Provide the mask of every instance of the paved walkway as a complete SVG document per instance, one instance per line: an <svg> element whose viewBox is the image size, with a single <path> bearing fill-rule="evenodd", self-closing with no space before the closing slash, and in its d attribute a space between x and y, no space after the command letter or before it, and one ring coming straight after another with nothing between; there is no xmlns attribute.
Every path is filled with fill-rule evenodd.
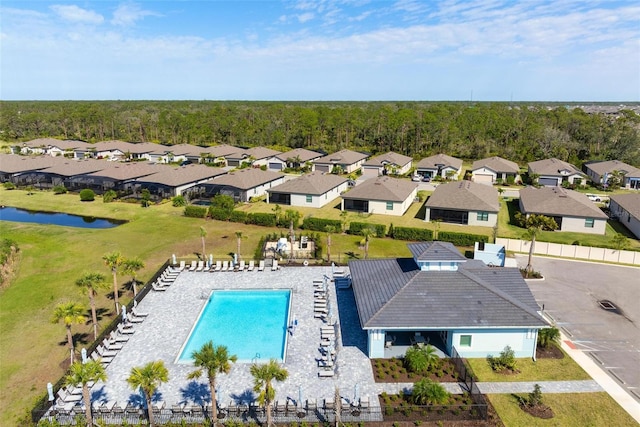
<svg viewBox="0 0 640 427"><path fill-rule="evenodd" d="M543 393L580 393L603 392L604 390L595 380L582 380L580 381L542 381L520 382L480 382L476 383L480 391L484 394L517 393L527 393L533 391L534 385L539 384Z"/></svg>

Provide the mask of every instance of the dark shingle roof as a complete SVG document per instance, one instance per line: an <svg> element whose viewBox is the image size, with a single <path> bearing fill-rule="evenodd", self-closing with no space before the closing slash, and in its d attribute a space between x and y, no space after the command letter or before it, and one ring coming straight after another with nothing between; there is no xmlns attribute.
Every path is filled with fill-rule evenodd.
<svg viewBox="0 0 640 427"><path fill-rule="evenodd" d="M242 190L246 190L274 181L283 177L284 175L280 173L265 171L255 168L247 168L233 171L225 175L216 178L213 183L219 185L228 185Z"/></svg>
<svg viewBox="0 0 640 427"><path fill-rule="evenodd" d="M472 165L472 171L482 168L487 168L495 172L500 173L519 173L519 168L518 164L514 162L497 156L492 157L483 159L475 161Z"/></svg>
<svg viewBox="0 0 640 427"><path fill-rule="evenodd" d="M520 191L520 203L525 214L540 214L550 216L569 216L583 218L599 218L604 219L609 218L600 209L583 194L575 191L566 189L559 187L543 187L539 188L531 187L526 187Z"/></svg>
<svg viewBox="0 0 640 427"><path fill-rule="evenodd" d="M314 161L314 163L319 164L341 164L350 165L367 158L369 155L345 149L320 158Z"/></svg>
<svg viewBox="0 0 640 427"><path fill-rule="evenodd" d="M451 242L433 241L431 242L425 242L409 243L407 245L415 260L422 261L449 261L454 262L466 261L466 259Z"/></svg>
<svg viewBox="0 0 640 427"><path fill-rule="evenodd" d="M267 191L270 192L298 194L321 195L343 184L348 181L346 178L331 174L325 174L318 172L313 172L288 181Z"/></svg>
<svg viewBox="0 0 640 427"><path fill-rule="evenodd" d="M499 193L494 187L465 180L443 184L439 185L426 202L426 206L430 208L439 208L469 211L476 211L499 212Z"/></svg>
<svg viewBox="0 0 640 427"><path fill-rule="evenodd" d="M528 163L528 166L531 172L541 176L557 176L555 177L565 176L564 171L568 172L570 174L579 174L584 176L584 174L573 165L556 158L551 158Z"/></svg>
<svg viewBox="0 0 640 427"><path fill-rule="evenodd" d="M12 174L44 169L52 166L58 163L62 163L69 160L63 157L41 156L25 156L13 154L0 154L0 172L5 173Z"/></svg>
<svg viewBox="0 0 640 427"><path fill-rule="evenodd" d="M373 157L365 162L362 166L376 166L380 167L386 164L395 165L400 167L404 166L412 161L411 157L403 155L391 151L374 157Z"/></svg>
<svg viewBox="0 0 640 427"><path fill-rule="evenodd" d="M595 172L599 175L602 176L608 173L615 171L623 172L627 177L640 177L640 169L625 163L618 160L608 160L610 161L591 162L586 164L585 167Z"/></svg>
<svg viewBox="0 0 640 427"><path fill-rule="evenodd" d="M193 164L178 167L168 166L163 166L155 173L140 179L139 182L145 182L156 183L169 186L177 186L196 182L205 181L213 178L226 172L220 168L209 167L204 165Z"/></svg>
<svg viewBox="0 0 640 427"><path fill-rule="evenodd" d="M302 148L298 148L276 155L275 157L285 162L290 159L299 158L302 163L312 160L317 159L323 156L323 154L313 151Z"/></svg>
<svg viewBox="0 0 640 427"><path fill-rule="evenodd" d="M382 176L375 179L367 180L353 188L348 192L342 195L343 199L375 200L404 202L417 188L418 184L414 182Z"/></svg>
<svg viewBox="0 0 640 427"><path fill-rule="evenodd" d="M459 171L462 167L463 161L461 160L445 154L437 154L420 160L416 166L417 169L437 169L440 167L451 167Z"/></svg>
<svg viewBox="0 0 640 427"><path fill-rule="evenodd" d="M640 194L630 194L622 194L614 195L610 196L610 200L616 203L628 212L632 216L640 220Z"/></svg>
<svg viewBox="0 0 640 427"><path fill-rule="evenodd" d="M349 262L358 312L362 327L387 329L400 328L437 328L494 327L539 327L547 324L537 312L537 304L517 269L478 267L469 269L461 268L457 271L420 271L413 260L400 258L391 260L358 260Z"/></svg>

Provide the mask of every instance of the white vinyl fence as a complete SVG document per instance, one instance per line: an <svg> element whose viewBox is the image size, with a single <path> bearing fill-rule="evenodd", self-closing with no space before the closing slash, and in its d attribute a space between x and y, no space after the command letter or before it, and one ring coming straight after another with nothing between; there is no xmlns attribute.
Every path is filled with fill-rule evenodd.
<svg viewBox="0 0 640 427"><path fill-rule="evenodd" d="M636 265L640 266L640 252L593 247L553 243L536 241L534 248L534 254L579 259ZM516 239L502 238L497 238L496 243L504 246L507 251L526 253L529 252L531 242Z"/></svg>

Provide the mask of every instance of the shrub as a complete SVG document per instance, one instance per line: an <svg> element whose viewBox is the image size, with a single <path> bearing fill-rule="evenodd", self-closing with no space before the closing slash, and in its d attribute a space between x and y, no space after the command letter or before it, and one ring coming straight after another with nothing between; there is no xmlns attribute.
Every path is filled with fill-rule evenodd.
<svg viewBox="0 0 640 427"><path fill-rule="evenodd" d="M494 371L498 372L506 370L516 371L517 366L517 362L515 357L515 353L510 346L506 346L499 356L495 357L491 355L487 356L487 360L490 366Z"/></svg>
<svg viewBox="0 0 640 427"><path fill-rule="evenodd" d="M239 223L245 223L247 220L247 213L243 211L234 210L230 213L229 217L229 221Z"/></svg>
<svg viewBox="0 0 640 427"><path fill-rule="evenodd" d="M274 227L276 226L276 218L275 214L263 213L248 213L247 216L246 224L252 224L261 226Z"/></svg>
<svg viewBox="0 0 640 427"><path fill-rule="evenodd" d="M222 221L228 221L231 214L231 212L224 209L216 208L211 205L208 210L208 214L212 219Z"/></svg>
<svg viewBox="0 0 640 427"><path fill-rule="evenodd" d="M186 206L187 203L185 198L181 195L179 195L172 198L172 205L175 207L182 207Z"/></svg>
<svg viewBox="0 0 640 427"><path fill-rule="evenodd" d="M5 182L4 184L3 182L3 187L7 190L14 190L16 187L14 183L10 182Z"/></svg>
<svg viewBox="0 0 640 427"><path fill-rule="evenodd" d="M89 189L84 189L79 192L81 202L82 201L94 201L95 199L95 194L93 190Z"/></svg>
<svg viewBox="0 0 640 427"><path fill-rule="evenodd" d="M550 347L555 344L555 345L559 344L561 339L560 332L558 328L554 326L555 327L546 328L539 330L537 340L537 344L539 347L546 348Z"/></svg>
<svg viewBox="0 0 640 427"><path fill-rule="evenodd" d="M432 230L424 229L420 228L400 227L395 227L393 230L392 238L400 240L417 241L433 241L433 234Z"/></svg>
<svg viewBox="0 0 640 427"><path fill-rule="evenodd" d="M67 190L65 186L60 184L53 187L53 190L54 194L63 194L67 193Z"/></svg>
<svg viewBox="0 0 640 427"><path fill-rule="evenodd" d="M442 385L425 378L415 383L413 387L412 398L413 403L420 405L432 404L436 405L441 404L445 404L450 399L450 395Z"/></svg>
<svg viewBox="0 0 640 427"><path fill-rule="evenodd" d="M327 226L333 227L337 230L341 230L341 224L340 220L336 220L320 218L311 217L307 217L303 219L302 228L306 230L320 231L324 232Z"/></svg>
<svg viewBox="0 0 640 427"><path fill-rule="evenodd" d="M440 231L438 234L438 240L452 243L457 246L473 246L475 242L488 242L489 239L488 236L482 235L463 233L444 231Z"/></svg>
<svg viewBox="0 0 640 427"><path fill-rule="evenodd" d="M375 237L386 237L386 226L383 224L375 224L359 222L350 222L348 233L354 235L362 235L362 230L367 228L371 228L375 230Z"/></svg>
<svg viewBox="0 0 640 427"><path fill-rule="evenodd" d="M200 206L190 205L185 207L184 212L184 216L188 217L203 218L207 215L207 208Z"/></svg>
<svg viewBox="0 0 640 427"><path fill-rule="evenodd" d="M147 207L150 205L151 201L151 194L149 190L145 188L146 189L142 189L141 194L141 206L143 207Z"/></svg>
<svg viewBox="0 0 640 427"><path fill-rule="evenodd" d="M116 199L117 195L116 191L112 190L107 190L103 195L103 202L106 203L110 203L114 201Z"/></svg>
<svg viewBox="0 0 640 427"><path fill-rule="evenodd" d="M211 203L211 207L225 210L230 212L234 209L235 205L235 201L233 197L226 195L221 194L217 194L212 198Z"/></svg>
<svg viewBox="0 0 640 427"><path fill-rule="evenodd" d="M261 237L258 243L254 253L254 258L255 260L259 260L263 258L263 250L265 243L266 240L268 240L268 237L262 236L264 237Z"/></svg>
<svg viewBox="0 0 640 427"><path fill-rule="evenodd" d="M435 348L430 345L423 347L412 347L407 350L405 355L404 362L406 369L411 372L423 373L438 365L439 361L439 357L437 356Z"/></svg>

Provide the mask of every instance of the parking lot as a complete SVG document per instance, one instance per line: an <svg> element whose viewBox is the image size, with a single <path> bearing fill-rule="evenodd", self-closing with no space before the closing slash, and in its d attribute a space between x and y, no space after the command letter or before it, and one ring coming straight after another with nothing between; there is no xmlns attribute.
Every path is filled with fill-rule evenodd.
<svg viewBox="0 0 640 427"><path fill-rule="evenodd" d="M534 257L533 268L543 274L545 280L529 282L529 286L540 306L544 306L545 312L553 318L559 327L578 349L582 350L591 357L636 400L640 402L640 288L640 268L635 268L583 262ZM526 255L517 255L518 266L526 266L527 259Z"/></svg>

